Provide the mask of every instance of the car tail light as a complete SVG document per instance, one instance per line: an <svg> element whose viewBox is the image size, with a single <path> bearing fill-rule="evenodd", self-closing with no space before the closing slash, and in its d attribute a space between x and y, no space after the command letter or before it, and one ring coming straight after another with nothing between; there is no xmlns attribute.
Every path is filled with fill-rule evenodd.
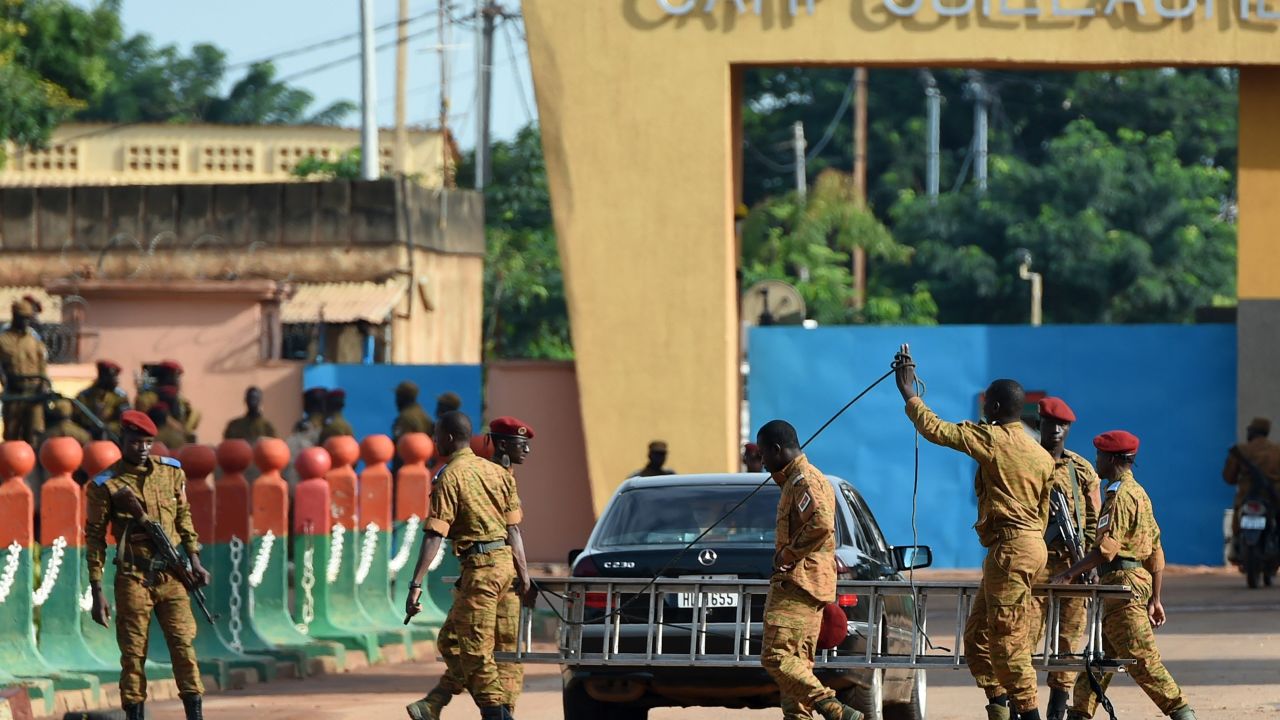
<svg viewBox="0 0 1280 720"><path fill-rule="evenodd" d="M580 557L573 567L572 572L573 577L600 577L599 569L593 560L589 557ZM593 609L604 609L607 604L607 593L601 592L587 592L585 596L585 607Z"/></svg>
<svg viewBox="0 0 1280 720"><path fill-rule="evenodd" d="M1241 511L1243 514L1260 515L1265 514L1265 510L1261 504L1261 503L1254 501L1247 501L1242 507Z"/></svg>
<svg viewBox="0 0 1280 720"><path fill-rule="evenodd" d="M850 567L838 556L836 558L836 570L837 578L841 579L850 580L855 579L855 575Z"/></svg>
<svg viewBox="0 0 1280 720"><path fill-rule="evenodd" d="M599 592L589 592L585 594L585 607L593 609L604 609L607 604L607 593Z"/></svg>
<svg viewBox="0 0 1280 720"><path fill-rule="evenodd" d="M837 598L837 605L843 608L850 608L858 606L858 596L855 594L840 594Z"/></svg>

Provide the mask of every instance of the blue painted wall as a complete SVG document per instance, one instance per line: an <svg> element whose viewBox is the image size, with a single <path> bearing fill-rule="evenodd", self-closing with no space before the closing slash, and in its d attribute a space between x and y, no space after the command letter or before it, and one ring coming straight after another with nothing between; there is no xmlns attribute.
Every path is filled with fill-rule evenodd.
<svg viewBox="0 0 1280 720"><path fill-rule="evenodd" d="M796 426L802 442L846 402L887 370L899 343L909 342L927 386L926 402L947 421L977 420L979 395L994 377L1011 377L1034 389L1063 397L1078 415L1067 446L1093 461L1092 437L1103 431L1120 428L1134 432L1143 440L1135 473L1151 495L1170 563L1221 564L1221 517L1234 496L1220 475L1227 448L1236 440L1236 330L1231 325L1147 326L1005 326L757 328L751 332L749 393L752 431L771 418L784 418ZM811 445L807 452L819 468L854 482L869 501L891 544L910 544L914 432L891 376L851 409ZM975 464L962 454L921 441L918 505L919 543L932 545L938 567L978 567L984 554L971 527L977 516L973 484Z"/></svg>
<svg viewBox="0 0 1280 720"><path fill-rule="evenodd" d="M317 364L307 366L304 372L304 387L343 388L347 394L345 416L352 425L358 439L373 434L389 434L397 412L394 401L394 389L401 381L410 380L418 384L420 391L419 400L428 413L434 416L436 397L446 391L456 392L462 400L462 409L477 426L481 422L482 400L481 367L477 365L399 365Z"/></svg>

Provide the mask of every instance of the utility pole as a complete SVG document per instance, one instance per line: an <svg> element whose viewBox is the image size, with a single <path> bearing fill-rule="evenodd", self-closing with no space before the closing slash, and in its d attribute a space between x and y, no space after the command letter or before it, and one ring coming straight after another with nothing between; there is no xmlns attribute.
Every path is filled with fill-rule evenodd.
<svg viewBox="0 0 1280 720"><path fill-rule="evenodd" d="M987 188L988 172L988 111L990 98L980 73L973 71L969 71L969 89L974 102L974 126L973 149L975 176L978 186L979 192L985 192Z"/></svg>
<svg viewBox="0 0 1280 720"><path fill-rule="evenodd" d="M441 158L442 188L453 188L453 174L451 164L448 124L449 99L448 86L449 75L448 60L450 26L448 13L449 9L449 0L439 0L438 17L438 34L440 58L440 90L439 129L441 140ZM443 193L441 199L442 206L441 219L442 227L445 220Z"/></svg>
<svg viewBox="0 0 1280 720"><path fill-rule="evenodd" d="M1029 271L1032 264L1032 255L1029 250L1020 248L1016 252L1019 262L1019 277L1030 282L1031 298L1030 323L1034 328L1042 325L1042 273Z"/></svg>
<svg viewBox="0 0 1280 720"><path fill-rule="evenodd" d="M365 180L376 180L379 175L379 158L377 115L377 94L372 0L360 0L362 79L361 177Z"/></svg>
<svg viewBox="0 0 1280 720"><path fill-rule="evenodd" d="M479 109L476 151L476 168L475 189L483 191L489 181L491 173L490 128L493 52L493 45L496 22L503 12L494 0L476 0L482 4L479 12L481 19L481 40L479 52Z"/></svg>
<svg viewBox="0 0 1280 720"><path fill-rule="evenodd" d="M936 80L928 70L924 70L921 75L926 87L927 121L927 134L926 194L935 203L939 193L940 177L940 126L941 94L937 87Z"/></svg>
<svg viewBox="0 0 1280 720"><path fill-rule="evenodd" d="M796 192L803 201L807 196L807 188L806 143L802 121L796 121L793 125L793 135L792 146L794 155Z"/></svg>
<svg viewBox="0 0 1280 720"><path fill-rule="evenodd" d="M409 0L399 0L397 34L395 106L395 168L401 175L408 171L408 135L406 115L408 48L408 32Z"/></svg>
<svg viewBox="0 0 1280 720"><path fill-rule="evenodd" d="M855 195L859 208L865 209L867 204L867 114L868 92L868 73L866 67L857 67L854 74L855 91L853 177ZM866 260L865 249L860 246L854 246L852 254L852 273L854 286L853 307L858 310L862 309L865 303L866 275Z"/></svg>

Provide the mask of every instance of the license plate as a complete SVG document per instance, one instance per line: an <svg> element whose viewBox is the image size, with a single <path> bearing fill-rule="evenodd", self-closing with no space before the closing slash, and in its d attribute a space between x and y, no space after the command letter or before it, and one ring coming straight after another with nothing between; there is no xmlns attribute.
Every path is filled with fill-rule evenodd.
<svg viewBox="0 0 1280 720"><path fill-rule="evenodd" d="M683 609L691 609L696 607L717 608L734 608L738 606L738 595L734 593L725 593L709 592L699 593L687 592L677 594L677 607ZM736 579L735 575L707 575L705 576L682 576L682 579L713 580L727 580Z"/></svg>
<svg viewBox="0 0 1280 720"><path fill-rule="evenodd" d="M1267 523L1267 518L1264 516L1251 516L1247 515L1240 518L1240 527L1244 530L1265 530Z"/></svg>

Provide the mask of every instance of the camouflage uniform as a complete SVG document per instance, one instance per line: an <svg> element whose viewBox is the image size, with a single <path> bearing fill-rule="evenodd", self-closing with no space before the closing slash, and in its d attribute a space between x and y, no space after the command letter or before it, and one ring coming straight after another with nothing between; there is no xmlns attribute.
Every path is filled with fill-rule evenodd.
<svg viewBox="0 0 1280 720"><path fill-rule="evenodd" d="M247 415L231 420L224 430L223 439L244 439L252 444L264 437L274 438L278 436L272 423L261 415L253 416Z"/></svg>
<svg viewBox="0 0 1280 720"><path fill-rule="evenodd" d="M319 438L319 444L322 445L329 439L333 437L344 436L354 436L354 431L352 427L340 411L326 416L323 421L323 426Z"/></svg>
<svg viewBox="0 0 1280 720"><path fill-rule="evenodd" d="M458 645L456 628L449 617L442 626L437 636L437 647L446 665L446 670L437 687L442 696L454 696L466 691L466 684L458 663ZM495 634L495 652L516 652L518 638L521 601L513 583L512 589L501 597L497 609L497 620ZM504 696L502 704L513 710L523 689L524 668L522 663L508 662L497 662L497 669ZM517 496L514 474L510 469L503 469L509 479L511 495ZM454 604L458 602L458 584L453 591Z"/></svg>
<svg viewBox="0 0 1280 720"><path fill-rule="evenodd" d="M169 648L175 680L182 696L202 695L204 691L193 645L197 630L186 588L170 573L160 574L154 586L147 587L145 565L154 552L148 541L138 542L138 531L131 528L132 517L122 509L113 507L112 495L128 486L141 502L148 517L158 522L174 544L183 546L188 554L197 554L200 548L185 491L186 477L176 459L152 456L143 467L130 466L122 460L95 477L86 487L88 506L86 521L87 562L90 582L101 582L107 546L106 535L108 525L119 540L115 589L117 639L121 652L120 694L122 705L133 705L146 701L146 680L144 672L151 615L154 610Z"/></svg>
<svg viewBox="0 0 1280 720"><path fill-rule="evenodd" d="M1109 489L1098 523L1098 549L1106 562L1100 571L1100 583L1106 585L1128 585L1133 591L1132 600L1106 600L1103 621L1103 649L1107 656L1136 659L1126 671L1166 716L1188 704L1179 687L1161 661L1148 615L1147 604L1152 594L1152 574L1162 571L1164 562L1159 529L1154 517L1150 497L1127 469ZM1097 700L1083 675L1076 682L1073 699L1073 713L1093 717ZM1105 690L1114 674L1106 672L1101 683Z"/></svg>
<svg viewBox="0 0 1280 720"><path fill-rule="evenodd" d="M453 629L452 641L456 649L457 677L464 678L468 690L479 708L503 705L507 699L501 674L493 656L498 628L498 609L504 597L509 595L515 578L515 567L511 548L505 545L508 525L518 525L522 518L520 501L511 476L500 466L476 456L468 447L453 455L436 480L431 497L430 517L426 520L426 528L450 539L461 564L461 575L455 601L445 622ZM477 543L505 543L486 552L470 552Z"/></svg>
<svg viewBox="0 0 1280 720"><path fill-rule="evenodd" d="M185 396L179 395L174 403L170 403L170 415L181 427L182 432L190 438L194 439L199 424L202 418L201 414L190 402ZM135 399L134 409L145 413L161 399L160 395L154 390L147 390L139 393Z"/></svg>
<svg viewBox="0 0 1280 720"><path fill-rule="evenodd" d="M192 438L187 435L180 420L170 416L164 423L158 425L158 430L155 439L169 449L175 451L179 448L188 443Z"/></svg>
<svg viewBox="0 0 1280 720"><path fill-rule="evenodd" d="M4 394L27 395L40 393L44 388L43 381L38 378L46 376L47 348L31 328L20 331L11 328L0 333L0 368L5 378ZM3 404L4 440L24 440L34 446L45 429L44 406L39 402L22 402L10 401Z"/></svg>
<svg viewBox="0 0 1280 720"><path fill-rule="evenodd" d="M103 422L109 431L117 436L121 433L120 417L123 412L130 409L130 405L127 394L119 387L103 388L95 384L80 392L77 397L80 403L91 410L99 420ZM92 422L85 413L77 407L73 410L72 418L75 422L96 436L100 434L96 424Z"/></svg>
<svg viewBox="0 0 1280 720"><path fill-rule="evenodd" d="M61 416L61 418L48 427L41 440L41 445L47 439L62 437L71 437L83 446L92 441L91 435L83 428L71 420L72 406L71 401L64 398L54 402L56 414L54 417Z"/></svg>
<svg viewBox="0 0 1280 720"><path fill-rule="evenodd" d="M1063 457L1056 460L1054 470L1049 482L1050 489L1059 489L1067 499L1067 511L1080 535L1081 551L1087 554L1095 542L1098 512L1095 502L1098 496L1100 481L1094 467L1082 456L1065 449ZM1060 627L1056 646L1059 653L1070 653L1082 645L1086 624L1086 603L1084 598L1061 598L1060 603ZM1048 583L1051 578L1069 569L1073 563L1066 547L1060 544L1048 547L1048 560L1045 568L1036 579L1036 583ZM1074 686L1077 673L1066 671L1049 672L1048 683L1050 688L1070 691ZM1048 609L1044 598L1035 599L1040 624L1036 626L1032 647L1039 647L1044 631L1044 619Z"/></svg>
<svg viewBox="0 0 1280 720"><path fill-rule="evenodd" d="M974 527L981 543L988 551L984 561L982 581L965 627L965 655L971 674L990 700L1007 694L1018 713L1038 707L1037 680L1031 657L1036 610L1030 588L1048 561L1043 537L1048 517L1049 480L1054 468L1053 458L1024 431L1020 421L1003 424L949 423L938 418L920 398L912 398L905 410L923 437L932 442L966 453L979 463L974 485L978 503L978 520Z"/></svg>
<svg viewBox="0 0 1280 720"><path fill-rule="evenodd" d="M1272 442L1265 437L1256 437L1249 441L1235 446L1241 455L1256 466L1271 481L1273 490L1280 494L1280 445ZM1239 531L1239 510L1244 501L1255 491L1253 474L1244 462L1237 458L1234 453L1229 453L1223 471L1224 482L1236 486L1236 493L1233 503L1233 530ZM1262 495L1266 496L1266 488L1258 489Z"/></svg>
<svg viewBox="0 0 1280 720"><path fill-rule="evenodd" d="M761 664L778 685L787 716L808 717L808 712L819 702L836 694L818 680L812 670L824 605L834 602L836 594L835 534L835 496L829 480L801 454L771 478L783 488L776 517L776 564L794 566L786 573L775 568L765 606Z"/></svg>

